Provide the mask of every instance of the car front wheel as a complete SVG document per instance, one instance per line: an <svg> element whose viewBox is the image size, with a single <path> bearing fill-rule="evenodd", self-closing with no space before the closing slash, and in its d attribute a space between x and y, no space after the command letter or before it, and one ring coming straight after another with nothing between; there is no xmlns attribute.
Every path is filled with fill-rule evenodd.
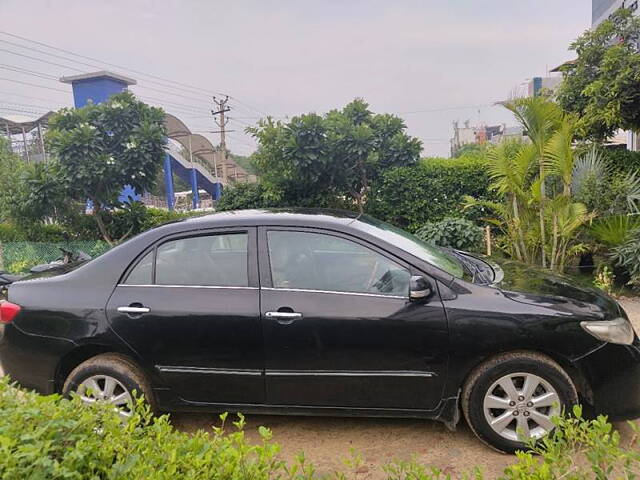
<svg viewBox="0 0 640 480"><path fill-rule="evenodd" d="M531 352L514 352L501 355L486 362L475 369L464 386L462 396L462 409L469 426L482 441L501 451L510 453L526 448L525 442L530 438L538 439L552 432L555 427L552 419L578 402L576 389L570 377L555 361L543 355Z"/></svg>

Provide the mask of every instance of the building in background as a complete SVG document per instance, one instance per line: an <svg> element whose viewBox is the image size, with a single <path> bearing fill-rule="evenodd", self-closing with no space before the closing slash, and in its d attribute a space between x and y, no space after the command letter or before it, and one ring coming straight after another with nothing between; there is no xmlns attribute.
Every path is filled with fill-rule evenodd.
<svg viewBox="0 0 640 480"><path fill-rule="evenodd" d="M555 75L537 76L526 80L515 88L512 94L512 98L521 98L534 97L543 94L553 94L562 81L562 76L558 74L553 74ZM553 70L551 73L555 72L557 70Z"/></svg>
<svg viewBox="0 0 640 480"><path fill-rule="evenodd" d="M617 10L621 8L627 8L631 10L634 15L638 15L638 0L592 0L592 29L597 27L601 23L612 15Z"/></svg>
<svg viewBox="0 0 640 480"><path fill-rule="evenodd" d="M451 140L451 157L457 157L464 147L470 145L483 145L489 143L496 144L507 138L525 139L523 128L518 126L508 127L504 124L471 126L469 120L464 122L464 126L460 128L458 120L453 122L453 137Z"/></svg>

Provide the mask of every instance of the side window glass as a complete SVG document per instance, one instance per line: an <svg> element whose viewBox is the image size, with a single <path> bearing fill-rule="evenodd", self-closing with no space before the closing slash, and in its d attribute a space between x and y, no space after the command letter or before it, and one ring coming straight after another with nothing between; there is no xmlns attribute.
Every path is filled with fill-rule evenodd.
<svg viewBox="0 0 640 480"><path fill-rule="evenodd" d="M156 264L156 284L163 285L209 286L248 286L247 260L248 250L248 237L246 233L238 234L222 234L185 238L167 242L157 247Z"/></svg>
<svg viewBox="0 0 640 480"><path fill-rule="evenodd" d="M129 274L124 284L135 285L149 285L153 283L152 277L153 257L153 249L143 257Z"/></svg>
<svg viewBox="0 0 640 480"><path fill-rule="evenodd" d="M268 231L267 236L273 285L277 288L288 288L404 296L408 295L410 274L408 270L374 251L352 241L330 235L306 232Z"/></svg>

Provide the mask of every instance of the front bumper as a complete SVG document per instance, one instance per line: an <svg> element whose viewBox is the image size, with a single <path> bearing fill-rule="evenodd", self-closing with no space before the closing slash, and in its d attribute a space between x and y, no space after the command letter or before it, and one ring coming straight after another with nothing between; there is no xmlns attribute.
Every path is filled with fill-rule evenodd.
<svg viewBox="0 0 640 480"><path fill-rule="evenodd" d="M50 394L55 392L55 373L61 357L73 347L74 343L68 340L27 334L12 324L0 326L0 366L4 374L25 388L34 390L43 394Z"/></svg>
<svg viewBox="0 0 640 480"><path fill-rule="evenodd" d="M634 419L640 417L640 342L636 336L634 344L629 346L612 344L607 344L576 362L576 366L582 371L591 389L591 401L596 414L605 414L612 420Z"/></svg>

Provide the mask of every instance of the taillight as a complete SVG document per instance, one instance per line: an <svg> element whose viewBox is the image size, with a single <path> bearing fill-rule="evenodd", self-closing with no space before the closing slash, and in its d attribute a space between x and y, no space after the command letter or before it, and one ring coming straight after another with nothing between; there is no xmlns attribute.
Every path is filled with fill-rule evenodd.
<svg viewBox="0 0 640 480"><path fill-rule="evenodd" d="M20 305L15 304L5 300L0 302L0 323L7 324L11 323L15 317L20 311L21 309Z"/></svg>

